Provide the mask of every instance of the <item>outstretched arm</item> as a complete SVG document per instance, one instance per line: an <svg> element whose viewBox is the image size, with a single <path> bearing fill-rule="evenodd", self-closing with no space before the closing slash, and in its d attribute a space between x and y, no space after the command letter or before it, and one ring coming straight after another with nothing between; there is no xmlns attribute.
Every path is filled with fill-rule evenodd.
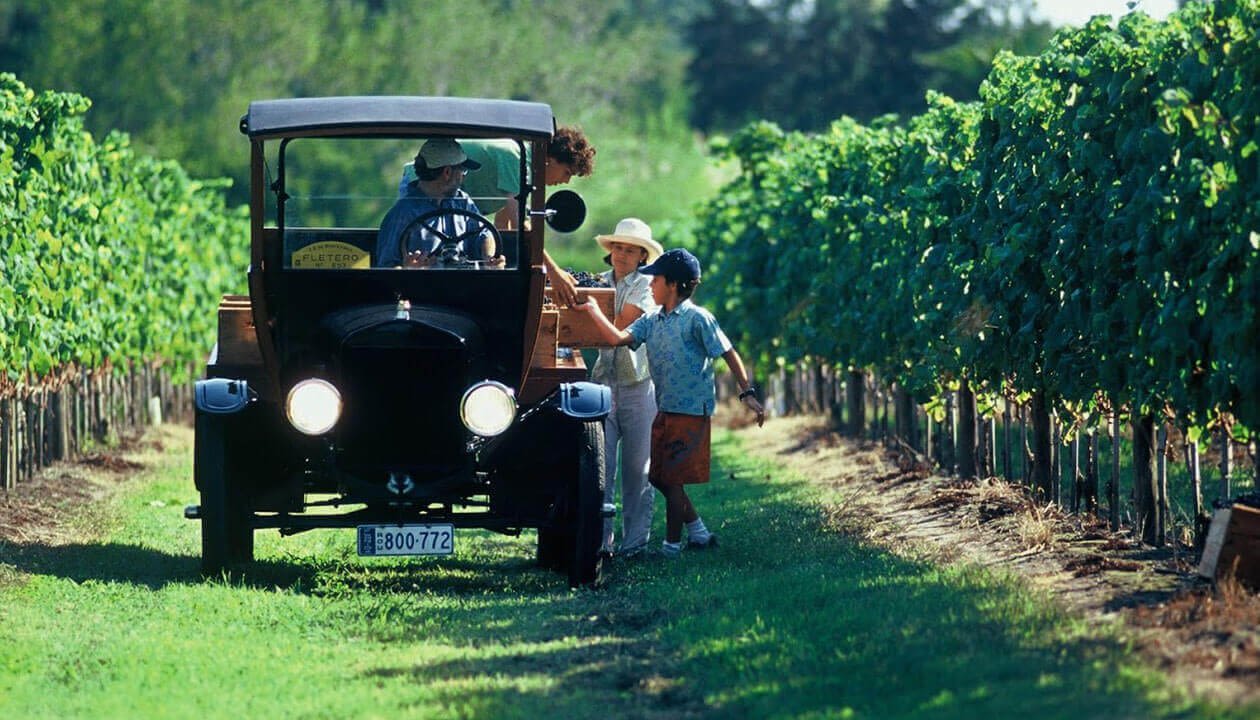
<svg viewBox="0 0 1260 720"><path fill-rule="evenodd" d="M628 331L619 329L604 315L594 298L588 298L586 302L573 305L573 309L585 312L589 315L606 343L611 346L628 345L633 342L633 337Z"/></svg>
<svg viewBox="0 0 1260 720"><path fill-rule="evenodd" d="M741 392L741 400L744 405L756 413L758 427L764 424L765 416L764 409L754 391L749 393L753 388L741 358L733 347L728 350L722 356L734 375Z"/></svg>
<svg viewBox="0 0 1260 720"><path fill-rule="evenodd" d="M559 267L544 249L544 260L547 271L547 277L553 289L555 299L565 307L577 307L576 280L572 275Z"/></svg>

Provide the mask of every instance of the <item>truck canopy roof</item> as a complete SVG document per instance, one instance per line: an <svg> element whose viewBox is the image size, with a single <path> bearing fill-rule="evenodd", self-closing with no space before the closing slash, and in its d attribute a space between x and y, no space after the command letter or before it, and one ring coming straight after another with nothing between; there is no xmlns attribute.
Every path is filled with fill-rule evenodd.
<svg viewBox="0 0 1260 720"><path fill-rule="evenodd" d="M556 127L550 105L533 102L470 98L407 96L346 96L263 100L251 102L247 113L241 118L240 129L252 139L298 135L349 134L359 131L369 134L378 133L422 134L429 131L501 133L537 137L550 137Z"/></svg>

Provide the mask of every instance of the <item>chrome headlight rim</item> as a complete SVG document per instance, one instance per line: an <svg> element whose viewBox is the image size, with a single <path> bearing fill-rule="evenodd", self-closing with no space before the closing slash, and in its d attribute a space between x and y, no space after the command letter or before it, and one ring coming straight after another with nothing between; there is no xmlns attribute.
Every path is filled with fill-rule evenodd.
<svg viewBox="0 0 1260 720"><path fill-rule="evenodd" d="M332 430L339 420L343 408L341 394L334 384L323 378L307 378L295 384L287 394L285 404L285 413L290 425L303 434L310 436L317 436L325 434Z"/></svg>
<svg viewBox="0 0 1260 720"><path fill-rule="evenodd" d="M460 418L466 429L477 437L490 438L503 434L514 423L519 409L515 397L515 391L503 383L486 379L473 384L464 393L460 402Z"/></svg>

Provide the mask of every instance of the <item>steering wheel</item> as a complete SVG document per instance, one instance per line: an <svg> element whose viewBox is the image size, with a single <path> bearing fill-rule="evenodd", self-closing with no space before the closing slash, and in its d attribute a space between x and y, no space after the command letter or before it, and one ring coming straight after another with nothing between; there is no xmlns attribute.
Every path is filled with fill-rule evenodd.
<svg viewBox="0 0 1260 720"><path fill-rule="evenodd" d="M438 208L418 216L405 226L399 236L400 256L405 264L409 252L408 241L415 233L430 233L438 238L439 244L431 254L445 265L473 265L476 261L468 259L468 254L458 248L462 242L466 248L471 242L479 239L485 229L489 230L494 240L494 252L492 257L502 256L502 239L500 233L491 220L476 212L459 208ZM468 228L461 234L450 236L438 229L434 220L438 218L460 216L469 218Z"/></svg>

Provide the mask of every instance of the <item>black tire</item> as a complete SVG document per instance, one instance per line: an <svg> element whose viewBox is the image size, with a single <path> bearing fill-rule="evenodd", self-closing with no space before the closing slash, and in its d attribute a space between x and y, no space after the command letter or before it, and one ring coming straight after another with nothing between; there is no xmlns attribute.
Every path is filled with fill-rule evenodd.
<svg viewBox="0 0 1260 720"><path fill-rule="evenodd" d="M199 414L196 419L194 465L201 498L202 550L202 574L212 577L253 561L253 530L249 523L249 509L245 503L243 488L228 449L227 417Z"/></svg>
<svg viewBox="0 0 1260 720"><path fill-rule="evenodd" d="M537 562L543 568L555 571L565 571L567 565L568 549L570 545L566 531L549 528L539 528L538 535Z"/></svg>
<svg viewBox="0 0 1260 720"><path fill-rule="evenodd" d="M603 555L600 551L604 525L602 511L605 483L605 457L603 425L602 421L589 421L582 424L578 444L577 472L572 495L575 501L571 518L571 532L572 544L569 557L569 583L571 587L596 585L602 576Z"/></svg>

